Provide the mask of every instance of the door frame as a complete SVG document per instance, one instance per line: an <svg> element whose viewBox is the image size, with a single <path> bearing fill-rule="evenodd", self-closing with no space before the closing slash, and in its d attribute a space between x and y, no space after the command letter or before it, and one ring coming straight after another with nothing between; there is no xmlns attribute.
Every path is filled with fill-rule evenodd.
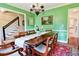
<svg viewBox="0 0 79 59"><path fill-rule="evenodd" d="M68 26L67 24L68 28L68 45L69 43L69 14L70 10L75 9L79 9L79 7L74 7L76 8L72 8L68 9ZM75 37L79 37L79 36L72 36Z"/></svg>

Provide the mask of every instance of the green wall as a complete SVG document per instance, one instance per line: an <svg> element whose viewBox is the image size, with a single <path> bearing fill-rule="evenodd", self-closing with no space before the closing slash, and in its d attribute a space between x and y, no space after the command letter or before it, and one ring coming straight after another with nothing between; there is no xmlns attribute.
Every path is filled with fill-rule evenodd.
<svg viewBox="0 0 79 59"><path fill-rule="evenodd" d="M0 7L6 8L16 11L21 12L25 14L26 14L27 18L26 16L26 21L28 17L30 19L28 20L34 19L35 23L35 25L42 26L43 26L43 30L42 31L46 30L47 29L52 29L53 31L57 31L58 33L58 39L59 41L63 41L67 42L68 40L68 31L67 33L68 29L68 24L67 26L68 22L68 9L75 8L75 7L79 7L79 3L75 3L67 5L65 5L61 7L55 8L53 10L53 8L44 12L39 14L38 16L34 14L24 10L16 7L15 5L15 7L7 4L5 3L0 3ZM42 25L41 22L41 17L44 16L49 16L52 15L53 17L53 24L51 25ZM26 23L26 29L34 29L34 26L28 26Z"/></svg>
<svg viewBox="0 0 79 59"><path fill-rule="evenodd" d="M42 13L35 18L35 24L39 26L43 26L44 27L43 30L49 29L53 29L51 30L58 32L58 40L61 41L67 42L68 40L68 31L67 33L68 29L68 24L67 26L68 22L68 10L71 8L79 7L79 3L73 3L75 4L71 4L65 5L61 7L56 8L48 10ZM53 17L53 24L51 25L42 25L41 22L41 17L44 16L49 16L52 15Z"/></svg>

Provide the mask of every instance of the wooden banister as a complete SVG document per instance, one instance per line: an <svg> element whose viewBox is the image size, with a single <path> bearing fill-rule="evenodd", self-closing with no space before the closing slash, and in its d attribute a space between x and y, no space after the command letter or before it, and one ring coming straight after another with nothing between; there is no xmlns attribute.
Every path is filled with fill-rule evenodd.
<svg viewBox="0 0 79 59"><path fill-rule="evenodd" d="M6 40L5 31L5 29L16 21L18 21L18 27L20 25L19 22L19 17L17 17L11 21L7 24L3 26L3 36L4 40Z"/></svg>

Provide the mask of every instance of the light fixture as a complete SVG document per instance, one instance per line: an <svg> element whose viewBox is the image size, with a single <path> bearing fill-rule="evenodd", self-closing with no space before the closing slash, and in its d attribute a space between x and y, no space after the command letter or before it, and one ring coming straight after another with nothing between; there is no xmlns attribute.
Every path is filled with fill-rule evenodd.
<svg viewBox="0 0 79 59"><path fill-rule="evenodd" d="M43 5L39 5L37 2L36 5L32 5L32 8L29 10L36 13L36 15L39 15L39 13L44 11L44 6Z"/></svg>

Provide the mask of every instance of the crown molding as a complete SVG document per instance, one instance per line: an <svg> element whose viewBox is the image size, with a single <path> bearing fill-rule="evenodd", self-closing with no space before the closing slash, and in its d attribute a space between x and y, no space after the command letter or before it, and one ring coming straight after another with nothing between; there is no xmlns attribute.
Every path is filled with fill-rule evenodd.
<svg viewBox="0 0 79 59"><path fill-rule="evenodd" d="M68 4L64 4L56 6L52 8L49 8L45 11L52 9L60 7L71 4L73 3L66 3ZM26 10L22 7L17 6L12 4L7 3L7 5L13 6L20 9L24 10L29 12L30 11Z"/></svg>

